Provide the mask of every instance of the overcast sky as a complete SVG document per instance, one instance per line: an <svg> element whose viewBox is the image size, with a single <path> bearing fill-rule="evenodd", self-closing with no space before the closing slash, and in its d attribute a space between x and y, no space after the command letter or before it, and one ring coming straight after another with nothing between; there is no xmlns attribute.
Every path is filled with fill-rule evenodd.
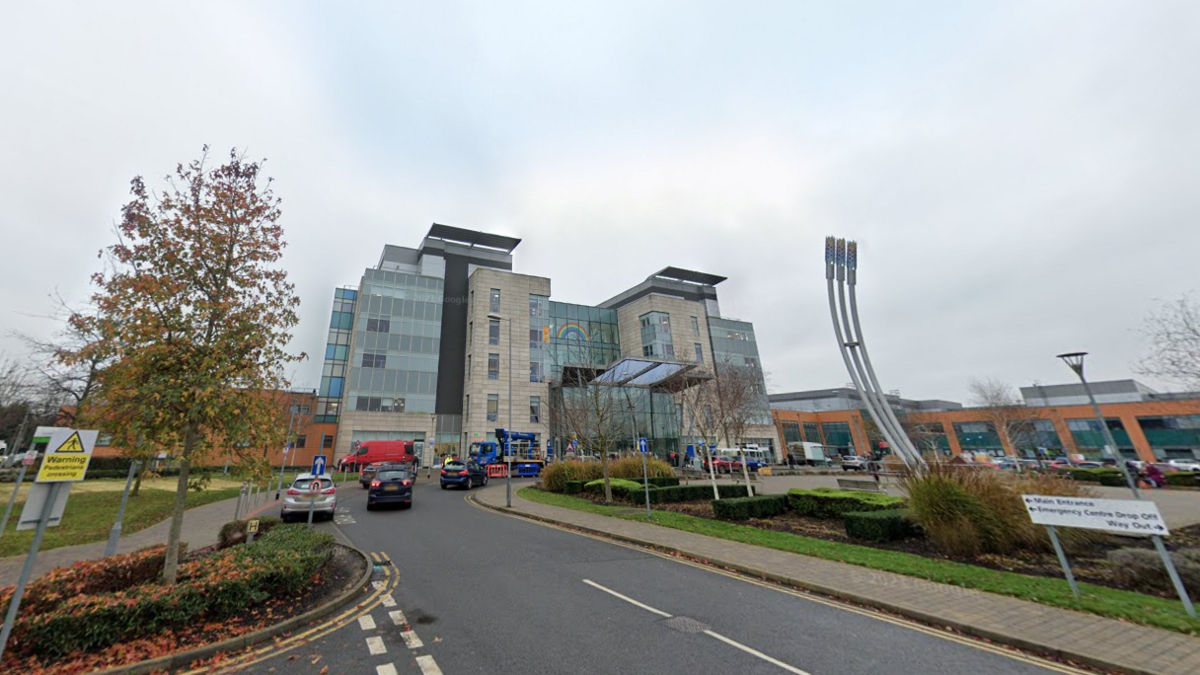
<svg viewBox="0 0 1200 675"><path fill-rule="evenodd" d="M356 283L387 243L414 247L433 222L518 236L515 271L551 277L554 300L597 304L668 264L726 275L719 289L723 315L753 321L773 392L834 387L848 382L828 319L822 263L824 235L835 234L860 241L860 303L866 336L883 385L908 397L965 400L968 377L997 377L1017 386L1070 380L1055 353L1087 349L1092 379L1126 378L1146 346L1138 328L1156 301L1196 289L1200 233L1200 2L1180 2L627 2L502 2L6 3L0 17L0 319L7 331L50 334L50 293L83 299L135 174L156 181L207 143L221 156L233 145L263 159L283 201L287 265L303 302L294 348L317 356L298 370L297 385L316 387L333 287ZM22 345L5 335L0 350L18 356Z"/></svg>

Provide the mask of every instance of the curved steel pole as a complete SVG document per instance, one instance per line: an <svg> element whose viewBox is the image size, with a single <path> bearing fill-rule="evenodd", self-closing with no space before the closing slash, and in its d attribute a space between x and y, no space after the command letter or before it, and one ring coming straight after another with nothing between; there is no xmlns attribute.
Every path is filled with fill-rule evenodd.
<svg viewBox="0 0 1200 675"><path fill-rule="evenodd" d="M870 382L883 402L884 413L892 425L897 438L904 446L915 462L920 466L925 464L924 460L912 442L908 437L891 407L887 405L868 353L860 323L857 305L856 292L856 269L857 247L855 242L850 242L848 248L847 272L849 289L850 314L858 350L861 354L865 370Z"/></svg>
<svg viewBox="0 0 1200 675"><path fill-rule="evenodd" d="M826 266L827 292L831 315L839 349L848 372L857 390L862 395L863 387L850 355L839 319L834 287L835 274L841 277L842 269L836 262L836 243L833 237L826 237ZM876 417L867 398L862 396L862 400L872 418ZM880 428L888 442L892 443L889 433L881 426Z"/></svg>

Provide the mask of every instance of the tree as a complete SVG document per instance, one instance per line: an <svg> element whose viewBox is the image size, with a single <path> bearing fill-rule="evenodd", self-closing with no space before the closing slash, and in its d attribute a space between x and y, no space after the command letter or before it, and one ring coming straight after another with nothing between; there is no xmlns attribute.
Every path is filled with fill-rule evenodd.
<svg viewBox="0 0 1200 675"><path fill-rule="evenodd" d="M99 374L112 360L113 348L96 328L102 324L94 307L74 309L57 293L53 298L56 310L50 317L62 323L62 327L49 339L39 339L24 333L14 333L29 347L36 379L46 398L63 402L63 423L73 426L87 420L87 407L99 384ZM83 321L71 319L76 316L89 318Z"/></svg>
<svg viewBox="0 0 1200 675"><path fill-rule="evenodd" d="M713 450L719 443L719 429L718 418L715 412L719 407L713 400L716 396L716 388L711 385L711 380L706 380L680 392L676 397L682 405L684 417L687 421L689 436L700 437L703 443L702 449L704 462L709 467L709 475L715 500L720 499L713 462Z"/></svg>
<svg viewBox="0 0 1200 675"><path fill-rule="evenodd" d="M1141 333L1150 341L1150 354L1138 361L1133 370L1141 374L1181 383L1192 388L1200 388L1200 308L1191 296L1184 295L1171 302L1160 304L1147 318Z"/></svg>
<svg viewBox="0 0 1200 675"><path fill-rule="evenodd" d="M705 441L715 498L719 498L712 467L712 447L721 441L738 450L742 464L742 469L748 492L752 495L743 447L747 432L768 407L762 373L754 366L720 363L705 372L708 379L680 393L678 397L688 418L689 424Z"/></svg>
<svg viewBox="0 0 1200 675"><path fill-rule="evenodd" d="M967 382L972 404L981 407L980 414L992 425L1004 446L1018 451L1022 447L1036 451L1037 432L1035 422L1038 418L1035 412L1027 408L1008 383L994 378L979 379L973 377Z"/></svg>
<svg viewBox="0 0 1200 675"><path fill-rule="evenodd" d="M155 446L176 448L180 467L162 580L174 584L190 467L214 447L231 447L240 451L283 442L274 403L260 392L286 389L285 364L304 358L284 351L296 323L298 302L285 271L277 266L285 245L278 199L273 195L270 179L260 180L261 163L245 161L234 149L226 163L210 169L207 145L199 159L177 166L162 194L152 194L140 175L131 181L132 200L123 207L117 243L107 249L111 270L93 275L95 313L74 313L70 320L78 331L104 338L74 354L73 362L81 362L101 350L110 350L112 362L100 374L97 407L120 426L117 432Z"/></svg>

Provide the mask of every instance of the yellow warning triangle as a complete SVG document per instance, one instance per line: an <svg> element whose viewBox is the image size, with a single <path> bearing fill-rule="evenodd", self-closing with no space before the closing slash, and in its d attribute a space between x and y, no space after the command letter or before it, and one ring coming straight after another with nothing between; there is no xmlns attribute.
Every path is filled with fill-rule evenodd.
<svg viewBox="0 0 1200 675"><path fill-rule="evenodd" d="M66 441L55 450L55 453L72 453L77 452L81 453L86 451L79 436L78 432L74 432Z"/></svg>

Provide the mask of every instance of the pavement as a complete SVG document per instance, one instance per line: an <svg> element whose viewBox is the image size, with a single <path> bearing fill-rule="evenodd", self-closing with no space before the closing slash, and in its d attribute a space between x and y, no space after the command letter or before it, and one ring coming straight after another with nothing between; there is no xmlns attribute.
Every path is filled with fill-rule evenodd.
<svg viewBox="0 0 1200 675"><path fill-rule="evenodd" d="M658 547L823 594L891 611L937 626L950 626L976 636L1091 665L1133 673L1164 675L1193 675L1200 672L1200 639L1164 630L1130 624L1083 613L894 574L680 531L658 526L539 504L514 496L512 512L635 543ZM479 492L475 499L493 508L505 509L504 490L489 489ZM767 486L782 487L779 481L768 479Z"/></svg>
<svg viewBox="0 0 1200 675"><path fill-rule="evenodd" d="M224 524L234 520L238 499L234 498L186 510L180 539L188 543L189 549L198 549L217 543L219 530ZM92 543L40 551L33 569L33 578L38 577L56 567L68 566L78 561L103 558L107 544L106 540ZM160 544L166 544L171 520L167 519L148 528L122 536L118 541L117 553L125 553ZM25 555L0 558L0 585L15 585L25 561ZM274 513L271 509L278 508L278 502L274 501L274 490L260 492L257 496L252 494L244 513L257 511Z"/></svg>

